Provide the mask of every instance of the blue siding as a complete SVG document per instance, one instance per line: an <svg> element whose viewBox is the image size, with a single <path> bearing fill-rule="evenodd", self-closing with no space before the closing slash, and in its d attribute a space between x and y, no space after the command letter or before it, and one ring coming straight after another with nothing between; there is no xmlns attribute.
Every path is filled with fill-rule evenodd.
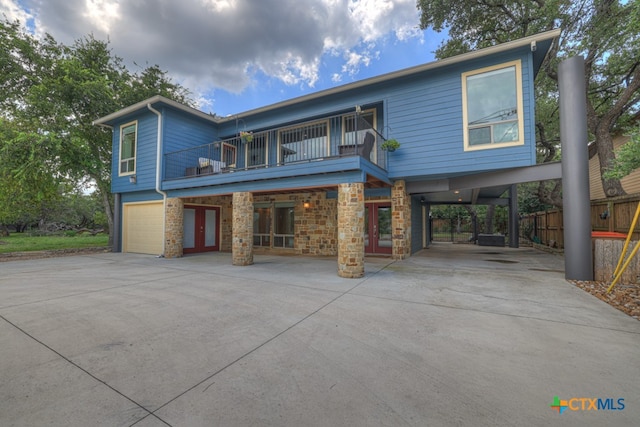
<svg viewBox="0 0 640 427"><path fill-rule="evenodd" d="M190 197L210 195L220 195L231 194L235 192L248 192L273 191L278 190L282 191L299 189L303 189L313 186L335 186L341 183L350 183L363 182L364 177L361 171L355 171L336 173L329 173L317 176L306 176L302 177L298 176L284 178L276 180L267 180L255 182L248 181L238 182L230 182L225 185L212 185L204 187L169 190L167 192L169 197Z"/></svg>
<svg viewBox="0 0 640 427"><path fill-rule="evenodd" d="M163 132L164 136L163 143L163 153L168 153L210 143L218 139L218 133L214 123L208 123L185 113L165 108L162 112L164 121L163 126Z"/></svg>
<svg viewBox="0 0 640 427"><path fill-rule="evenodd" d="M121 203L144 202L154 201L158 201L163 199L162 195L154 191L141 191L133 193L123 193L121 196Z"/></svg>
<svg viewBox="0 0 640 427"><path fill-rule="evenodd" d="M392 130L392 136L400 141L402 145L401 149L389 155L389 177L395 179L401 178L410 179L449 176L466 173L532 165L536 163L533 124L533 114L532 67L529 54L524 52L519 56L508 54L497 55L442 69L419 82L415 81L396 86L388 95L386 107L387 126ZM522 62L523 97L525 137L525 144L521 146L471 151L465 152L463 140L462 99L462 73L485 67L510 61L519 58Z"/></svg>
<svg viewBox="0 0 640 427"><path fill-rule="evenodd" d="M220 125L220 135L234 135L241 130L256 130L353 110L355 105L376 105L378 109L378 128L385 136L398 139L402 145L401 149L389 155L388 175L392 179L414 180L423 178L448 176L513 167L532 165L536 163L535 151L533 69L531 54L526 47L516 52L507 52L429 71L421 75L399 79L322 98L243 118L237 121L233 119ZM521 146L472 151L465 152L463 142L462 99L462 73L510 61L521 59L522 68L525 144Z"/></svg>
<svg viewBox="0 0 640 427"><path fill-rule="evenodd" d="M239 185L247 183L252 186L253 191L261 191L270 190L280 185L280 188L287 189L289 184L285 184L284 179L289 178L298 179L301 183L304 179L305 185L314 186L352 182L366 182L366 174L385 181L384 171L359 157L346 157L314 162L302 162L278 167L249 170L193 177L163 182L162 189L168 191L188 188ZM335 181L335 177L344 176L345 181ZM357 173L358 179L353 181L353 172ZM330 180L326 180L326 176L331 176Z"/></svg>
<svg viewBox="0 0 640 427"><path fill-rule="evenodd" d="M143 191L155 188L156 154L157 132L157 116L150 112L138 115L134 120L138 120L137 137L136 170L137 183L133 184L129 182L129 176L118 176L120 126L127 123L131 122L131 120L119 123L114 127L113 152L112 187L112 192L117 193L122 193L134 191Z"/></svg>
<svg viewBox="0 0 640 427"><path fill-rule="evenodd" d="M411 254L415 253L423 248L423 227L424 227L422 215L423 206L420 202L420 197L413 197L411 201Z"/></svg>
<svg viewBox="0 0 640 427"><path fill-rule="evenodd" d="M388 183L392 180L403 179L410 181L447 177L497 169L532 165L536 163L535 146L533 72L532 54L527 47L433 69L422 72L336 93L290 105L216 123L169 107L162 107L164 153L190 148L235 135L241 130L254 131L283 126L352 111L356 105L377 108L377 127L384 136L398 139L403 146L397 151L389 154L387 172L378 170L367 163L359 163L360 172L372 174ZM525 145L464 152L463 141L461 75L465 72L514 60L521 59L522 68ZM128 177L118 177L119 123L114 128L113 191L121 193L150 190L155 188L156 138L157 117L150 112L142 111L138 115L137 184L130 184ZM203 177L163 182L165 188L171 190L235 184L240 181L256 180L255 191L259 191L264 185L258 182L290 177L290 169L270 168L240 172L207 178ZM305 165L299 175L314 175L318 186L326 182L321 174L338 172L326 161ZM275 136L269 139L269 157L274 162L276 140ZM238 159L241 163L245 150L238 150Z"/></svg>

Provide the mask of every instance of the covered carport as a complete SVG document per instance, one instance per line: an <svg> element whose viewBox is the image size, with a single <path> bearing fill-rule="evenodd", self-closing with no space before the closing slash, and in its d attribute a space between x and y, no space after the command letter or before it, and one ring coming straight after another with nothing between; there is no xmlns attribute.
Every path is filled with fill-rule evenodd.
<svg viewBox="0 0 640 427"><path fill-rule="evenodd" d="M414 200L419 200L423 208L422 222L420 226L424 229L422 246L426 248L429 244L428 238L430 234L428 217L432 205L494 205L507 206L509 211L509 224L508 231L511 236L519 236L519 225L517 195L517 184L522 183L562 178L562 164L557 162L538 165L446 178L431 181L413 182L407 183L407 190ZM515 248L519 247L517 238L509 239L509 246Z"/></svg>
<svg viewBox="0 0 640 427"><path fill-rule="evenodd" d="M467 194L469 204L484 199L485 203L497 202L501 198L494 196L509 185L509 233L518 236L517 205L517 191L514 184L558 178L563 179L563 205L565 252L565 278L571 280L593 280L593 262L591 250L591 234L589 188L588 145L586 102L586 82L584 76L585 60L580 56L574 56L560 63L558 69L560 124L560 134L562 158L562 163L550 163L505 170L461 176L445 177L424 182L406 184L408 193L425 204L432 193L441 193L437 197L447 199L447 192L451 203L461 203L465 200L460 197L462 190L471 190Z"/></svg>

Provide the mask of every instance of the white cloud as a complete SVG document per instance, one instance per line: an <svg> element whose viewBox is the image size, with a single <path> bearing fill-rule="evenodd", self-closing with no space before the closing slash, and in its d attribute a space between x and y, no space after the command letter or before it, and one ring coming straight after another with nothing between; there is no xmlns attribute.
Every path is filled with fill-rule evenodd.
<svg viewBox="0 0 640 427"><path fill-rule="evenodd" d="M119 12L119 5L117 1L111 0L85 0L85 9L83 16L86 18L100 31L108 34L110 32L111 24L120 18L121 16Z"/></svg>
<svg viewBox="0 0 640 427"><path fill-rule="evenodd" d="M31 30L39 34L47 31L59 41L67 44L90 33L99 38L109 38L114 52L129 62L157 64L195 92L200 88L213 86L236 93L251 85L256 69L287 84L314 87L320 78L319 72L322 56L328 55L344 59L340 70L330 70L332 82L340 82L344 74L352 76L378 58L377 45L392 35L400 41L423 35L417 28L419 17L414 0L181 0L128 1L118 0L0 0L0 12L11 18L33 23Z"/></svg>
<svg viewBox="0 0 640 427"><path fill-rule="evenodd" d="M32 17L30 13L26 10L20 7L15 1L11 0L0 0L0 15L6 16L9 21L13 21L18 20L25 22L29 21Z"/></svg>

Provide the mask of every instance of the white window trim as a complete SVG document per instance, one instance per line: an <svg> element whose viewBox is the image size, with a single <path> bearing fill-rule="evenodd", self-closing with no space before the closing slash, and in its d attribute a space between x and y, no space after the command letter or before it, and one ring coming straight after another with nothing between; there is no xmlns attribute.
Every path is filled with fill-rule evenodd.
<svg viewBox="0 0 640 427"><path fill-rule="evenodd" d="M137 120L130 122L126 123L120 126L119 152L118 171L118 176L127 176L136 174L137 166L137 160L138 148L137 144L138 130L138 121ZM134 166L133 171L121 172L121 168L123 160L130 160L131 158L122 159L123 130L132 125L136 126L135 127L134 152L135 153L133 158L134 162Z"/></svg>
<svg viewBox="0 0 640 427"><path fill-rule="evenodd" d="M312 126L318 124L324 124L326 128L326 156L330 156L330 126L328 120L319 120L317 121L309 122L296 125L285 128L278 131L278 143L277 141L278 150L277 161L279 165L285 160L282 157L282 147L281 136L283 132L289 131L293 129L303 128L308 126Z"/></svg>
<svg viewBox="0 0 640 427"><path fill-rule="evenodd" d="M463 73L462 76L462 95L464 151L474 151L500 148L524 145L525 141L524 128L523 93L522 80L522 69L521 60L516 60ZM518 117L518 133L519 139L518 141L499 143L492 143L470 146L469 141L468 115L467 106L467 78L476 75L510 67L515 67L516 81L516 90Z"/></svg>

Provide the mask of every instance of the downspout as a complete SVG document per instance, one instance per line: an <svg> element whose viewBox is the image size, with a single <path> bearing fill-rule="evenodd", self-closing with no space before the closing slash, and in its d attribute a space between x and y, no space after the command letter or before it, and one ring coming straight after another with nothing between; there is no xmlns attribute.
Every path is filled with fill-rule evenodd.
<svg viewBox="0 0 640 427"><path fill-rule="evenodd" d="M162 236L163 252L158 256L164 257L166 218L166 209L167 193L161 190L161 177L162 155L162 117L161 113L152 107L149 102L146 107L152 112L157 115L158 119L157 138L156 172L156 176L155 191L163 196L163 223Z"/></svg>

